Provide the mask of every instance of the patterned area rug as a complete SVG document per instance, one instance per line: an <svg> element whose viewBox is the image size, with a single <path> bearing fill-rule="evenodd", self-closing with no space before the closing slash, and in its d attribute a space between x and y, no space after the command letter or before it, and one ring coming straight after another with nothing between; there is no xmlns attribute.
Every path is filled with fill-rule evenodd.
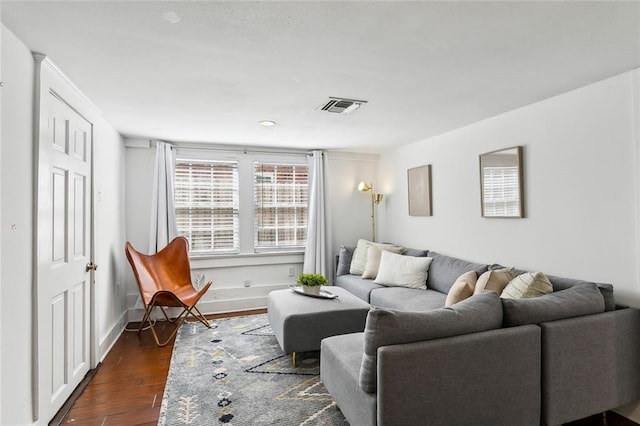
<svg viewBox="0 0 640 426"><path fill-rule="evenodd" d="M319 352L300 354L297 368L292 367L291 356L284 353L279 346L268 323L266 314L211 321L212 328L208 329L200 323L185 323L178 332L174 347L158 424L163 426L192 425L349 425L319 380Z"/></svg>

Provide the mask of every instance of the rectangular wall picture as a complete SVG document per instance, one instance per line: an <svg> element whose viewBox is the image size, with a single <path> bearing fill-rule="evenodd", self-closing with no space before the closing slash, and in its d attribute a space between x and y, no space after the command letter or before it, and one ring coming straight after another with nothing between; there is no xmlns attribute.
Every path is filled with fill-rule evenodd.
<svg viewBox="0 0 640 426"><path fill-rule="evenodd" d="M523 177L523 161L522 147L518 146L487 153L480 155L481 208L482 217L489 218L524 218Z"/></svg>
<svg viewBox="0 0 640 426"><path fill-rule="evenodd" d="M431 165L416 167L417 168L408 169L408 191L409 213L410 216L432 216L431 185Z"/></svg>

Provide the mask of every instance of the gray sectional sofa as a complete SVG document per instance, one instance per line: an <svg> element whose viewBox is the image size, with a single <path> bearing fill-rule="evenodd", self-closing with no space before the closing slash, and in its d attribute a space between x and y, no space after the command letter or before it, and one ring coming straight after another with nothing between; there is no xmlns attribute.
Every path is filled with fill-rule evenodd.
<svg viewBox="0 0 640 426"><path fill-rule="evenodd" d="M640 310L614 304L613 285L549 276L554 292L535 299L501 299L495 292L484 292L445 308L445 300L452 284L464 272L474 270L478 275L501 266L475 263L425 250L405 250L405 255L432 257L425 289L383 286L348 272L352 249L343 247L338 257L335 285L345 289L372 305L364 332L324 338L321 350L321 379L351 425L556 425L593 415L640 399Z"/></svg>

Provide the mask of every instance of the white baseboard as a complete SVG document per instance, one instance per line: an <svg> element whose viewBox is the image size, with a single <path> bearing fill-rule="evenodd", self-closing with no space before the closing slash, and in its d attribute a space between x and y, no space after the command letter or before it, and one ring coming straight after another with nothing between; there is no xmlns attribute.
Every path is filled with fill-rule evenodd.
<svg viewBox="0 0 640 426"><path fill-rule="evenodd" d="M229 313L248 310L263 309L267 306L267 297L257 297L255 298L249 298L233 300L210 301L197 304L198 308L203 314L210 314ZM128 312L128 322L137 322L141 321L144 313L144 309L133 307ZM180 312L180 308L171 308L166 310L170 317L176 317ZM158 311L152 315L158 320L164 319L162 314Z"/></svg>
<svg viewBox="0 0 640 426"><path fill-rule="evenodd" d="M128 321L128 312L124 312L120 317L118 321L113 325L111 329L107 334L102 340L99 345L98 354L98 358L101 363L107 355L115 344L125 328Z"/></svg>
<svg viewBox="0 0 640 426"><path fill-rule="evenodd" d="M266 308L268 293L274 290L287 289L289 284L277 284L275 285L270 285L247 287L219 288L212 288L197 305L199 310L204 314L210 314L227 313ZM136 303L130 306L127 317L129 322L136 322L142 320L144 312L142 303ZM176 308L167 309L169 316L175 316L179 314L180 310ZM164 318L158 309L153 315L158 319Z"/></svg>
<svg viewBox="0 0 640 426"><path fill-rule="evenodd" d="M640 423L640 401L639 401L614 409L613 411L637 423Z"/></svg>

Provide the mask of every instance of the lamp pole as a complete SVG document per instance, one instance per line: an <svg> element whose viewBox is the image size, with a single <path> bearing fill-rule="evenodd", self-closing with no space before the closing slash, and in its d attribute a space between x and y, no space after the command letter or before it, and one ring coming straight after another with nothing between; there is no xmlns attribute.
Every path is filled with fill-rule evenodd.
<svg viewBox="0 0 640 426"><path fill-rule="evenodd" d="M360 182L358 186L358 191L363 192L371 192L371 209L372 231L372 241L375 242L376 240L375 209L375 205L380 203L383 198L383 194L375 192L373 183L369 184L364 182Z"/></svg>
<svg viewBox="0 0 640 426"><path fill-rule="evenodd" d="M371 184L371 209L372 231L372 241L376 243L376 233L375 214L375 205L376 197L373 188L373 184Z"/></svg>

